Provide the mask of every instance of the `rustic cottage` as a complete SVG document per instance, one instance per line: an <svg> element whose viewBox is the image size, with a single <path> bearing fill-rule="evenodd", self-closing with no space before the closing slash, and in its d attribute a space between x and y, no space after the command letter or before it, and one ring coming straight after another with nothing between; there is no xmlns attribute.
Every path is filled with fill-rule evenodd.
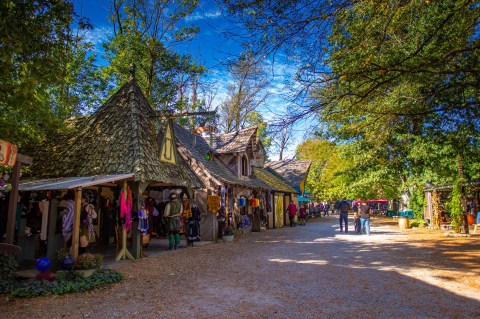
<svg viewBox="0 0 480 319"><path fill-rule="evenodd" d="M188 197L193 196L193 190L205 187L177 152L172 121L168 117L152 108L147 101L135 79L133 77L124 85L92 115L77 118L70 120L67 132L59 132L55 138L46 142L31 153L34 159L29 180L21 182L19 189L25 193L24 200L31 198L40 201L45 201L43 214L47 214L46 220L49 249L48 254L50 258L59 246L63 246L61 228L62 218L57 215L57 206L61 205L61 197L67 189L75 190L75 216L73 226L73 249L75 258L79 248L80 204L82 193L88 191L98 213L95 226L96 238L108 244L119 226L125 232L131 218L136 217L143 200L150 198L152 205L159 205L167 200L169 192L174 191ZM139 230L134 223L132 229L132 254L127 250L124 244L116 259L140 257L141 247ZM119 221L118 210L122 198L131 201L132 205L126 215L122 217L123 224ZM142 229L143 235L152 231L152 227ZM20 243L26 237L19 231Z"/></svg>

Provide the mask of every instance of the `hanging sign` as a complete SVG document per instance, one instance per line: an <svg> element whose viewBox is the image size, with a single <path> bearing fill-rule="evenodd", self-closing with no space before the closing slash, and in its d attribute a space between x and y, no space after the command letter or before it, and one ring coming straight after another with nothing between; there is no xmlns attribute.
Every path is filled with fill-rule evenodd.
<svg viewBox="0 0 480 319"><path fill-rule="evenodd" d="M209 195L207 198L207 202L208 210L214 213L218 212L220 209L220 196L214 195Z"/></svg>
<svg viewBox="0 0 480 319"><path fill-rule="evenodd" d="M15 165L17 154L17 147L13 144L9 142L2 140L0 140L0 165L6 165L12 167Z"/></svg>

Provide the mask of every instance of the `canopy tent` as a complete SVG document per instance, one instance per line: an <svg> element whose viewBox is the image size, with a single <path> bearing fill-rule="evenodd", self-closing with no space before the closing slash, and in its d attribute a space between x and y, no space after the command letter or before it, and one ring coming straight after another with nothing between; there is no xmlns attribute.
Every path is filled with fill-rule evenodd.
<svg viewBox="0 0 480 319"><path fill-rule="evenodd" d="M19 191L27 191L50 190L57 190L72 189L110 183L121 180L126 180L133 179L134 175L133 172L129 174L123 174L103 175L80 177L72 177L58 178L46 179L30 181L22 181L19 186Z"/></svg>
<svg viewBox="0 0 480 319"><path fill-rule="evenodd" d="M311 200L307 198L302 196L298 196L298 201L301 202L308 202Z"/></svg>

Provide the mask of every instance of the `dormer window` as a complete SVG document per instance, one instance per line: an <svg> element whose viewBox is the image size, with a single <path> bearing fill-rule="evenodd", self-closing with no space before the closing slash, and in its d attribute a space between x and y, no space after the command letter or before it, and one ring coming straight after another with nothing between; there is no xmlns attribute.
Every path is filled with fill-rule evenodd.
<svg viewBox="0 0 480 319"><path fill-rule="evenodd" d="M242 176L248 176L248 159L246 155L243 155L242 158L241 164L242 172L241 170Z"/></svg>

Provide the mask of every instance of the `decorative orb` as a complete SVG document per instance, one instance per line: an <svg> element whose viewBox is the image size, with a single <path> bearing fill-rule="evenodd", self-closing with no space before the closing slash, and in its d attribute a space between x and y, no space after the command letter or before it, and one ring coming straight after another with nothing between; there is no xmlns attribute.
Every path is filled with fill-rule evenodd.
<svg viewBox="0 0 480 319"><path fill-rule="evenodd" d="M66 256L65 258L61 260L60 264L63 270L68 270L72 269L73 265L74 265L74 261L73 260L70 256Z"/></svg>
<svg viewBox="0 0 480 319"><path fill-rule="evenodd" d="M36 269L41 272L44 272L48 270L51 264L51 262L48 258L44 257L37 260L36 265Z"/></svg>

